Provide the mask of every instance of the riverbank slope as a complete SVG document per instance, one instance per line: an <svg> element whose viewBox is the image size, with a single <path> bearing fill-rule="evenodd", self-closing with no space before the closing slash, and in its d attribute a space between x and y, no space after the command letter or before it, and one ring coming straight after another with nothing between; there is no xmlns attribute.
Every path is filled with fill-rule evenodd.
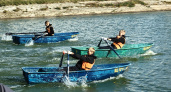
<svg viewBox="0 0 171 92"><path fill-rule="evenodd" d="M89 1L73 3L71 2L62 3L44 4L33 4L27 5L9 6L4 6L0 7L0 19L11 18L19 18L38 17L48 17L57 16L76 15L85 15L96 14L115 13L120 13L135 12L154 11L160 11L171 10L171 0L141 0L146 4L140 4L138 3L133 6L122 6L118 4L122 3L127 2L131 0L112 0L110 1Z"/></svg>

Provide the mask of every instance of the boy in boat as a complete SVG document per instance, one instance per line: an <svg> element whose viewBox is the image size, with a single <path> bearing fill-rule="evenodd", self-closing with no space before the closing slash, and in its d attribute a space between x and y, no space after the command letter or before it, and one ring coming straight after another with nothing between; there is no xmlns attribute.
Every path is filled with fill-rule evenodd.
<svg viewBox="0 0 171 92"><path fill-rule="evenodd" d="M120 34L115 37L105 38L104 37L101 39L105 40L109 40L113 42L111 45L114 49L119 49L123 47L125 43L125 30L120 30L119 33ZM110 47L109 46L105 46L103 47L99 47L99 49L110 49Z"/></svg>
<svg viewBox="0 0 171 92"><path fill-rule="evenodd" d="M70 67L70 71L74 71L85 70L90 70L93 66L95 62L95 59L98 57L94 56L95 50L93 47L90 47L88 50L87 54L89 55L84 55L74 54L74 53L69 51L68 54L70 54L70 56L76 59L80 59L79 60L75 66L74 67Z"/></svg>
<svg viewBox="0 0 171 92"><path fill-rule="evenodd" d="M46 33L45 36L53 36L54 35L54 31L52 26L53 25L48 22L50 21L45 21L46 30L45 33Z"/></svg>

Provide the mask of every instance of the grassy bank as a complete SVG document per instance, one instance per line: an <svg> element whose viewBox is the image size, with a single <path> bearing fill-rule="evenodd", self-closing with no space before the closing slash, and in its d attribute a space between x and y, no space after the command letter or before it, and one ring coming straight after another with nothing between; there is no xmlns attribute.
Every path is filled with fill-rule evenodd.
<svg viewBox="0 0 171 92"><path fill-rule="evenodd" d="M111 0L0 0L0 8L1 6L14 5L21 5L36 4L45 4L54 3L58 3L71 2L76 3L80 1L113 1ZM131 0L126 2L114 4L100 4L94 3L90 3L86 6L94 7L98 7L109 6L113 6L118 7L123 6L134 7L136 3L137 5L137 3L140 4L145 5L145 3L139 0Z"/></svg>
<svg viewBox="0 0 171 92"><path fill-rule="evenodd" d="M130 1L126 1L121 3L114 3L116 4L112 3L103 4L95 3L89 3L85 6L96 7L105 7L103 6L110 7L122 7L120 6L134 7L135 5L135 4L148 5L142 1L138 0L128 0Z"/></svg>
<svg viewBox="0 0 171 92"><path fill-rule="evenodd" d="M74 2L75 3L81 1L106 1L104 0L0 0L0 8L1 6L14 5L22 5L35 4L42 4L55 3L59 3L70 2Z"/></svg>

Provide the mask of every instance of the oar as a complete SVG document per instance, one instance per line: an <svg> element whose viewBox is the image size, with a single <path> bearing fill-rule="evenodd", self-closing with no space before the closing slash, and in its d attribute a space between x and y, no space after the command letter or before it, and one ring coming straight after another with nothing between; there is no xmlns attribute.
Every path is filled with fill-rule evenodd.
<svg viewBox="0 0 171 92"><path fill-rule="evenodd" d="M25 46L30 46L34 44L37 39L44 36L45 35L34 35L36 36L31 38L33 39L29 39L25 44Z"/></svg>
<svg viewBox="0 0 171 92"><path fill-rule="evenodd" d="M34 34L41 33L45 33L43 32L29 32L27 33L7 33L4 35L10 35L23 34Z"/></svg>
<svg viewBox="0 0 171 92"><path fill-rule="evenodd" d="M68 79L69 77L69 53L68 55L67 62L68 60L67 65L67 69L68 67L67 71Z"/></svg>
<svg viewBox="0 0 171 92"><path fill-rule="evenodd" d="M102 41L102 39L101 39L97 47L100 47L100 45Z"/></svg>
<svg viewBox="0 0 171 92"><path fill-rule="evenodd" d="M107 58L111 51L111 49L110 49L107 54L106 57Z"/></svg>
<svg viewBox="0 0 171 92"><path fill-rule="evenodd" d="M34 40L34 41L41 37L44 37L44 34L36 34L38 35L34 35L36 36L31 39Z"/></svg>
<svg viewBox="0 0 171 92"><path fill-rule="evenodd" d="M113 46L112 48L110 44L109 46L109 43L105 40L104 40L110 48L114 51L117 56L121 59L121 58L118 54L113 48Z"/></svg>
<svg viewBox="0 0 171 92"><path fill-rule="evenodd" d="M59 66L60 68L62 66L63 58L65 53L64 50L61 58L61 60Z"/></svg>

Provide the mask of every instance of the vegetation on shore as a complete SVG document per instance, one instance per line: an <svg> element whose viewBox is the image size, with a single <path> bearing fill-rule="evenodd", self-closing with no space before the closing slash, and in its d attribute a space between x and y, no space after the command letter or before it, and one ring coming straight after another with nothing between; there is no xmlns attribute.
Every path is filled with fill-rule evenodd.
<svg viewBox="0 0 171 92"><path fill-rule="evenodd" d="M82 1L113 1L111 0L0 0L0 7L10 5L21 5L36 4L42 4L57 3L71 2L76 3ZM128 0L130 1L114 4L110 3L112 4L103 4L93 3L89 3L85 6L96 7L101 7L106 6L119 7L124 6L133 7L136 5L134 4L139 4L146 5L145 3L139 0Z"/></svg>
<svg viewBox="0 0 171 92"><path fill-rule="evenodd" d="M135 4L148 5L142 1L138 0L129 0L129 1L117 3L111 3L103 4L93 3L89 3L85 6L96 7L105 7L103 6L112 7L122 7L120 6L134 7L135 5Z"/></svg>
<svg viewBox="0 0 171 92"><path fill-rule="evenodd" d="M0 8L1 6L14 5L22 5L35 4L43 4L56 3L72 2L75 3L81 1L106 1L104 0L0 0Z"/></svg>

